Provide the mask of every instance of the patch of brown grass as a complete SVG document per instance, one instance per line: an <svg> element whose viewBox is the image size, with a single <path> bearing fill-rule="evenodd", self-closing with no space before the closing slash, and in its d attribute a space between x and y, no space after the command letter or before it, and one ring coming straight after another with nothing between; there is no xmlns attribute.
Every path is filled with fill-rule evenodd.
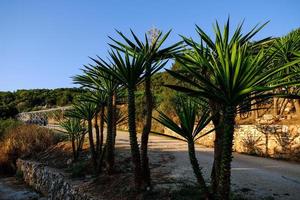
<svg viewBox="0 0 300 200"><path fill-rule="evenodd" d="M51 130L33 125L20 125L9 130L3 139L0 143L0 172L10 173L15 171L16 167L15 165L18 158L31 157L46 149L50 146L56 143L58 139L55 134Z"/></svg>

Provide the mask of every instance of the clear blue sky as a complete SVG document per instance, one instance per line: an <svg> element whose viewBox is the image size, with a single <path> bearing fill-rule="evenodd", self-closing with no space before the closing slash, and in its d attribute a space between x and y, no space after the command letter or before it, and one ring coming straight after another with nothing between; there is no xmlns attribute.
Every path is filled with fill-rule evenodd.
<svg viewBox="0 0 300 200"><path fill-rule="evenodd" d="M281 36L296 28L300 27L300 0L234 0L203 1L197 0L154 0L150 1L138 0L108 0L104 1L80 0L18 0L0 0L0 90L5 91L9 90L39 88L73 87L71 77L78 73L83 64L90 62L88 57L98 55L105 58L107 50L108 35L116 37L114 28L127 33L131 27L139 36L154 26L164 31L174 29L168 41L170 43L180 40L178 34L195 37L194 25L197 24L211 34L212 24L216 19L224 23L229 15L234 26L245 18L245 31L256 24L271 20L267 27L260 33L258 37L275 36Z"/></svg>

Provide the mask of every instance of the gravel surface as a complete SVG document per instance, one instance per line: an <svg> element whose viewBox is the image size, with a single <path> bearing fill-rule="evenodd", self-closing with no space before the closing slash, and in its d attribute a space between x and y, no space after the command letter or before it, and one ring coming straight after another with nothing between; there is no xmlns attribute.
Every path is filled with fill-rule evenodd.
<svg viewBox="0 0 300 200"><path fill-rule="evenodd" d="M300 164L296 163L252 156L235 153L232 164L232 189L237 192L250 199L264 199L287 200L300 200ZM186 183L195 181L194 175L189 162L186 142L162 136L151 135L149 141L150 151L152 155L150 155L150 163L151 161L151 156L155 154L155 152L168 152L174 159L170 160L170 162L166 162L164 168L169 170L169 178L177 180ZM203 172L207 180L209 180L213 158L213 149L204 147L199 145L196 145L198 161L201 167L203 167ZM128 141L128 132L118 132L118 139L124 146Z"/></svg>

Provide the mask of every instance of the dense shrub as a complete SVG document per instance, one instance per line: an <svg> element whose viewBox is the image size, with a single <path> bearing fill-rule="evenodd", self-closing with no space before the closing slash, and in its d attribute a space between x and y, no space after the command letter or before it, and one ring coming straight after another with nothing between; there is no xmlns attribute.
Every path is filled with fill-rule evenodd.
<svg viewBox="0 0 300 200"><path fill-rule="evenodd" d="M0 142L1 140L4 136L7 131L22 124L21 122L13 119L8 119L4 120L0 120Z"/></svg>
<svg viewBox="0 0 300 200"><path fill-rule="evenodd" d="M13 128L7 131L7 132L0 143L0 171L6 173L10 173L15 171L16 167L16 160L21 157L34 157L38 153L46 149L50 146L58 142L57 135L52 131L48 129L36 126L37 125L20 125Z"/></svg>

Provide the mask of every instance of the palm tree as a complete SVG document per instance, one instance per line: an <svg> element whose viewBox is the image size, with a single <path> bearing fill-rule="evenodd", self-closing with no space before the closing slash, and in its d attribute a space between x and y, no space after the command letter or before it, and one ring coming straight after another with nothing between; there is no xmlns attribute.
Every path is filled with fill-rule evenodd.
<svg viewBox="0 0 300 200"><path fill-rule="evenodd" d="M107 168L109 174L113 173L114 169L114 149L116 130L115 126L116 126L115 120L117 95L120 84L115 80L111 78L111 75L106 73L101 66L96 66L89 64L89 66L85 65L83 70L84 74L82 75L78 75L73 78L75 83L81 84L84 87L90 88L94 90L107 95L107 101L106 105L107 109L107 134L105 147L106 147L105 153L106 151L105 157ZM91 58L94 62L98 63L98 60Z"/></svg>
<svg viewBox="0 0 300 200"><path fill-rule="evenodd" d="M173 120L163 113L159 111L159 117L155 119L159 122L185 139L188 144L188 149L190 161L195 175L198 183L203 191L205 199L211 199L211 195L206 184L200 167L199 166L198 161L195 154L195 147L194 143L199 137L200 133L206 126L211 120L211 117L208 110L201 110L202 114L197 119L198 112L200 111L198 106L193 101L181 98L179 101L175 110L176 116L178 119L180 126ZM202 135L206 135L206 133Z"/></svg>
<svg viewBox="0 0 300 200"><path fill-rule="evenodd" d="M229 199L230 189L231 166L232 154L233 137L236 113L239 111L238 106L242 105L244 101L251 102L256 99L255 103L275 96L296 97L296 96L284 94L274 94L273 90L277 88L299 84L299 80L290 82L287 78L296 77L299 72L294 73L290 73L286 76L279 75L280 72L297 63L299 63L300 59L279 66L275 69L270 67L273 61L273 55L269 55L264 48L259 49L259 45L267 40L251 43L249 41L263 26L253 28L250 32L244 35L241 32L242 25L238 26L234 33L229 38L229 19L222 33L217 22L215 26L215 42L199 27L196 29L201 39L200 45L191 39L183 38L189 49L184 56L177 56L178 60L186 71L185 73L168 71L171 75L192 87L172 86L167 86L173 89L183 92L189 95L207 99L209 102L214 118L217 116L217 120L213 119L216 130L215 154L217 153L218 157L215 156L215 161L214 166L215 174L212 181L213 185L213 190L217 193L217 197L223 199Z"/></svg>
<svg viewBox="0 0 300 200"><path fill-rule="evenodd" d="M139 54L144 57L146 65L145 70L145 79L144 84L145 92L145 103L146 101L145 110L145 121L142 134L141 143L141 149L142 171L143 179L145 188L150 187L151 183L148 154L148 145L149 133L151 132L152 120L152 113L154 105L153 99L153 95L151 89L151 77L158 71L163 68L167 61L167 59L173 58L173 56L181 51L181 46L179 45L183 42L179 42L173 45L163 48L162 47L165 41L168 37L171 31L167 32L164 36L160 31L151 36L150 41L145 33L145 40L140 39L136 36L132 30L131 31L132 37L135 39L131 40L118 30L117 33L124 39L125 43L122 43L112 38L109 38L116 44L109 44L114 48L121 51L126 51L132 54Z"/></svg>
<svg viewBox="0 0 300 200"><path fill-rule="evenodd" d="M298 29L291 32L285 36L275 39L270 52L275 54L274 59L274 63L273 67L275 68L279 65L281 65L287 62L290 62L298 58L297 53L298 52L300 52L300 29ZM273 98L274 108L274 115L282 114L284 110L284 108L280 110L278 110L278 98ZM283 71L284 74L297 71L298 70L300 65L296 63L296 65L290 67ZM297 115L300 115L300 105L299 100L294 100L294 104L296 111ZM299 88L286 88L291 92L297 93L299 92ZM287 99L283 100L287 103Z"/></svg>
<svg viewBox="0 0 300 200"><path fill-rule="evenodd" d="M110 51L109 54L111 59L110 63L108 63L102 59L95 62L100 66L107 71L106 72L111 74L113 78L118 80L127 90L128 112L128 121L131 152L132 159L134 166L135 186L138 191L141 186L141 162L138 143L137 139L136 124L136 120L135 93L136 87L144 80L145 60L143 56L136 54L130 54L126 51L123 56L117 51Z"/></svg>
<svg viewBox="0 0 300 200"><path fill-rule="evenodd" d="M95 90L95 91L88 92L87 94L81 96L80 99L85 101L94 103L98 105L97 111L99 111L95 114L94 121L94 126L96 133L96 147L97 157L102 156L103 150L103 142L104 134L103 136L104 130L104 124L105 120L104 119L105 113L105 109L107 102L107 94L99 90ZM98 165L99 170L101 170L102 164L102 162L101 161ZM99 125L101 126L98 126L98 121L99 121ZM99 115L99 119L98 118Z"/></svg>
<svg viewBox="0 0 300 200"><path fill-rule="evenodd" d="M94 142L92 127L92 121L94 117L97 112L97 104L85 101L78 101L77 103L73 104L73 109L69 111L67 111L66 116L75 118L80 119L86 120L88 124L88 133L89 139L90 151L92 159L92 163L94 168L95 173L97 169L97 154Z"/></svg>
<svg viewBox="0 0 300 200"><path fill-rule="evenodd" d="M78 159L80 151L81 152L85 136L86 132L86 130L84 126L82 124L81 120L77 118L69 118L66 120L61 122L60 125L66 132L69 135L71 142L72 145L73 159L75 163Z"/></svg>

